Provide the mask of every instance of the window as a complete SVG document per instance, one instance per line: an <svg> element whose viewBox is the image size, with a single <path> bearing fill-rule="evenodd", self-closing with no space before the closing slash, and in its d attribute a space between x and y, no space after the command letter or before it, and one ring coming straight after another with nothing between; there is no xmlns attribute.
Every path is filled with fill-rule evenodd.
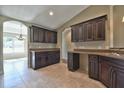
<svg viewBox="0 0 124 93"><path fill-rule="evenodd" d="M16 24L16 22L12 22L14 21L10 22L5 22L4 26L3 41L3 47L4 45L3 49L3 53L5 54L20 53L26 53L27 47L27 39L26 41L27 33L27 28L23 25L22 28L19 28L21 27L19 26L23 24L20 23ZM23 38L24 36L25 40L18 40L18 38L16 37L18 37L20 33L20 29L23 29L22 30Z"/></svg>
<svg viewBox="0 0 124 93"><path fill-rule="evenodd" d="M3 41L4 39L4 45L3 43L4 47L4 50L3 50L5 54L8 53L24 53L25 51L25 41L21 41L16 38L12 36L4 36Z"/></svg>

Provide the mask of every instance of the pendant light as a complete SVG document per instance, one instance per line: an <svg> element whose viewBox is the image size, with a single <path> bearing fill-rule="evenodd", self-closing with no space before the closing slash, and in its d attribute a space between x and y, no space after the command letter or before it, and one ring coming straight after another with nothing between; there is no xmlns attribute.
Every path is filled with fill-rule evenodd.
<svg viewBox="0 0 124 93"><path fill-rule="evenodd" d="M22 23L20 26L20 33L18 39L19 40L21 41L24 40L22 33Z"/></svg>

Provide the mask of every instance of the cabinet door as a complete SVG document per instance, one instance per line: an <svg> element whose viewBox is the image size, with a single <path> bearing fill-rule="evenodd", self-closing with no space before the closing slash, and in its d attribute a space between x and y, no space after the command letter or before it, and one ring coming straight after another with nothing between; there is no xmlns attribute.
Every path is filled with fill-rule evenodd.
<svg viewBox="0 0 124 93"><path fill-rule="evenodd" d="M105 40L105 18L101 18L103 19L98 19L95 21L94 22L94 40Z"/></svg>
<svg viewBox="0 0 124 93"><path fill-rule="evenodd" d="M56 51L54 52L55 56L55 62L53 63L59 63L60 61L60 51Z"/></svg>
<svg viewBox="0 0 124 93"><path fill-rule="evenodd" d="M78 26L79 36L79 42L83 42L84 40L84 26L85 25L81 24Z"/></svg>
<svg viewBox="0 0 124 93"><path fill-rule="evenodd" d="M49 50L48 55L47 61L48 65L59 63L60 59L60 52L56 51L50 51Z"/></svg>
<svg viewBox="0 0 124 93"><path fill-rule="evenodd" d="M98 62L99 60L97 55L91 55L87 56L89 57L89 77L91 78L99 80L98 79L98 74L99 76L98 71Z"/></svg>
<svg viewBox="0 0 124 93"><path fill-rule="evenodd" d="M77 71L75 70L79 69L79 54L75 53L68 53L68 69L71 71Z"/></svg>
<svg viewBox="0 0 124 93"><path fill-rule="evenodd" d="M124 88L124 69L116 68L114 66L114 69L111 74L112 76L111 75L112 79L112 83L111 81L112 86L110 87L119 88Z"/></svg>
<svg viewBox="0 0 124 93"><path fill-rule="evenodd" d="M45 39L45 33L43 29L39 29L39 41L40 43L44 43Z"/></svg>
<svg viewBox="0 0 124 93"><path fill-rule="evenodd" d="M55 59L55 55L53 51L49 52L48 51L47 60L47 65L51 65L54 64Z"/></svg>
<svg viewBox="0 0 124 93"><path fill-rule="evenodd" d="M111 76L110 76L112 69L111 64L110 66L109 61L105 60L101 58L100 57L99 68L99 80L108 87L110 87L111 83Z"/></svg>
<svg viewBox="0 0 124 93"><path fill-rule="evenodd" d="M91 22L86 22L85 24L84 22L84 26L85 36L85 40L88 41L93 41L93 23Z"/></svg>
<svg viewBox="0 0 124 93"><path fill-rule="evenodd" d="M51 43L52 32L48 31L46 31L45 34L45 42L47 43Z"/></svg>
<svg viewBox="0 0 124 93"><path fill-rule="evenodd" d="M39 33L38 28L34 27L33 28L33 41L35 42L39 42Z"/></svg>
<svg viewBox="0 0 124 93"><path fill-rule="evenodd" d="M48 64L46 64L47 58L47 54L45 53L36 53L36 58L35 62L36 66L35 64L36 68L35 66L36 70L38 68L44 67Z"/></svg>
<svg viewBox="0 0 124 93"><path fill-rule="evenodd" d="M73 26L71 28L71 35L72 33L71 37L71 41L74 42L78 42L79 40L79 30L77 29L79 29L77 25Z"/></svg>
<svg viewBox="0 0 124 93"><path fill-rule="evenodd" d="M51 41L51 43L57 43L57 32L52 32Z"/></svg>

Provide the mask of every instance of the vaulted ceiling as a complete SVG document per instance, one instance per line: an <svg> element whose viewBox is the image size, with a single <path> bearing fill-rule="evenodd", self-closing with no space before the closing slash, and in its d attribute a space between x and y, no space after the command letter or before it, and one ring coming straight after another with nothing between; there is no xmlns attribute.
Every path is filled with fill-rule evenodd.
<svg viewBox="0 0 124 93"><path fill-rule="evenodd" d="M61 26L75 16L82 11L88 7L87 5L0 5L0 15L1 15L13 18L24 21L40 25L51 29L55 29ZM53 14L51 17L49 14L50 11L54 12L53 13Z"/></svg>

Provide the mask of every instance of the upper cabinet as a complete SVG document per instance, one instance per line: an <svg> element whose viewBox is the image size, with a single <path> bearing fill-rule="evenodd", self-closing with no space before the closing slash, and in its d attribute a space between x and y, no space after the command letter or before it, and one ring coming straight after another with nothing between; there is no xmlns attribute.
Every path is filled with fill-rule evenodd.
<svg viewBox="0 0 124 93"><path fill-rule="evenodd" d="M71 38L72 42L76 42L91 41L96 41L105 40L105 22L107 18L106 14L105 16L103 16L89 20L75 25L71 26L72 35Z"/></svg>
<svg viewBox="0 0 124 93"><path fill-rule="evenodd" d="M94 40L105 40L105 19L107 18L104 17L102 18L100 18L94 21Z"/></svg>
<svg viewBox="0 0 124 93"><path fill-rule="evenodd" d="M35 26L31 26L33 27L30 27L30 41L34 43L57 43L57 32L48 30L46 29L40 28Z"/></svg>
<svg viewBox="0 0 124 93"><path fill-rule="evenodd" d="M45 34L45 39L46 43L57 43L57 33L55 32L50 31L52 32L48 31L46 31Z"/></svg>
<svg viewBox="0 0 124 93"><path fill-rule="evenodd" d="M84 27L85 37L85 41L93 41L93 24L94 26L93 22L86 22L85 24L84 22Z"/></svg>
<svg viewBox="0 0 124 93"><path fill-rule="evenodd" d="M72 34L71 38L72 42L78 42L79 38L79 27L80 26L76 25L72 27Z"/></svg>

